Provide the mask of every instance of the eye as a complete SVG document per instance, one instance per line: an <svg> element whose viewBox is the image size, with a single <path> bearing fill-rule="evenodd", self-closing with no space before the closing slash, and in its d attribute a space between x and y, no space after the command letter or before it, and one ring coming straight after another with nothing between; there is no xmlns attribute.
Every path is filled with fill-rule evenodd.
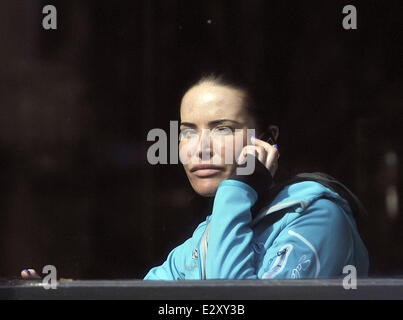
<svg viewBox="0 0 403 320"><path fill-rule="evenodd" d="M233 128L226 126L221 126L214 128L212 132L217 135L229 135L233 133Z"/></svg>
<svg viewBox="0 0 403 320"><path fill-rule="evenodd" d="M189 139L198 136L197 131L194 129L187 128L180 131L179 136L179 141L181 141L185 139Z"/></svg>

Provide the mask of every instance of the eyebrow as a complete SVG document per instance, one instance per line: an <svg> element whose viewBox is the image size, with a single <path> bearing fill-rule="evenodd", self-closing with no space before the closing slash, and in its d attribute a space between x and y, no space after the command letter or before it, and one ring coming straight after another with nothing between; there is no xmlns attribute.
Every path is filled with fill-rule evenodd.
<svg viewBox="0 0 403 320"><path fill-rule="evenodd" d="M207 124L210 126L214 126L225 122L231 122L236 124L240 124L240 122L234 120L226 119L219 119L211 121ZM186 122L182 122L181 121L180 126L187 126L192 128L197 127L194 123Z"/></svg>

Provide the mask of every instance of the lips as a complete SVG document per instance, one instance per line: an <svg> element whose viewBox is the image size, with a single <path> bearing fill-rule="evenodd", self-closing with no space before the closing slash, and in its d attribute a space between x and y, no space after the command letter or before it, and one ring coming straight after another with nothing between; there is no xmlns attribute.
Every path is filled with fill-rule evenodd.
<svg viewBox="0 0 403 320"><path fill-rule="evenodd" d="M209 177L214 175L218 173L223 170L223 168L215 165L205 164L199 164L201 165L196 165L191 168L190 171L191 172L195 174L196 176L201 177Z"/></svg>

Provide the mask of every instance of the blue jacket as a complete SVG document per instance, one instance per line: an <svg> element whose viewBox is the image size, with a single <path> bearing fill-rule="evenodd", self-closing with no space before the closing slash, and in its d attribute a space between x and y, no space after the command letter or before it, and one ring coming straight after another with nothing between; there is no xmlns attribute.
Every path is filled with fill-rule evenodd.
<svg viewBox="0 0 403 320"><path fill-rule="evenodd" d="M246 183L235 180L225 180L220 183L214 201L212 212L195 230L192 237L172 250L163 264L151 269L144 280L211 279L254 279L277 278L329 278L343 276L343 266L352 265L356 267L358 277L368 276L368 252L360 237L348 202L333 191L314 181L306 181L289 185L279 192L269 206L260 211L259 215L252 222L251 208L257 200L257 192ZM272 225L259 231L259 222L262 216L271 214L283 208L289 208L284 216Z"/></svg>

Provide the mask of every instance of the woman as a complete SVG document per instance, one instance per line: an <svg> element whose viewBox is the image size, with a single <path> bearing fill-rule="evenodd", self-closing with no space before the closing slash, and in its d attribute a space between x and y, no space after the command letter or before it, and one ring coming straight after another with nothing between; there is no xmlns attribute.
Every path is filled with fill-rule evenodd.
<svg viewBox="0 0 403 320"><path fill-rule="evenodd" d="M205 221L196 228L192 237L171 251L164 263L151 269L144 280L209 279L302 278L337 277L342 275L344 266L351 265L356 266L357 276L368 276L368 254L359 234L348 202L337 193L316 182L308 181L291 184L274 193L274 178L278 168L279 151L274 143L279 137L279 128L273 125L266 127L257 111L256 104L248 88L221 76L210 75L202 78L188 89L182 98L180 112L181 120L179 150L181 160L190 183L197 194L210 199L211 210ZM278 212L286 213L271 225L262 223L263 218L274 216ZM21 272L24 279L35 274L35 270L27 269ZM251 175L239 170L246 168L253 163ZM254 129L259 138L248 136L248 129Z"/></svg>
<svg viewBox="0 0 403 320"><path fill-rule="evenodd" d="M144 280L293 278L337 277L342 275L344 266L351 265L356 266L357 276L368 276L368 256L367 251L358 233L351 209L346 200L336 193L316 182L308 181L293 184L280 191L270 203L265 203L270 197L270 189L274 186L273 178L277 170L279 154L277 146L253 137L249 140L246 129L255 129L259 137L269 134L276 142L279 134L278 127L270 125L266 133L255 108L254 100L247 88L230 81L223 76L212 75L202 78L186 92L181 101L180 115L181 119L179 151L189 182L197 194L212 198L212 209L209 216L195 230L192 237L171 251L164 263L151 269ZM271 226L259 228L259 218L288 208L288 212ZM255 164L253 174L239 174L239 166L251 161ZM232 144L232 156L234 161L228 161L228 148ZM235 141L244 141L240 150Z"/></svg>

